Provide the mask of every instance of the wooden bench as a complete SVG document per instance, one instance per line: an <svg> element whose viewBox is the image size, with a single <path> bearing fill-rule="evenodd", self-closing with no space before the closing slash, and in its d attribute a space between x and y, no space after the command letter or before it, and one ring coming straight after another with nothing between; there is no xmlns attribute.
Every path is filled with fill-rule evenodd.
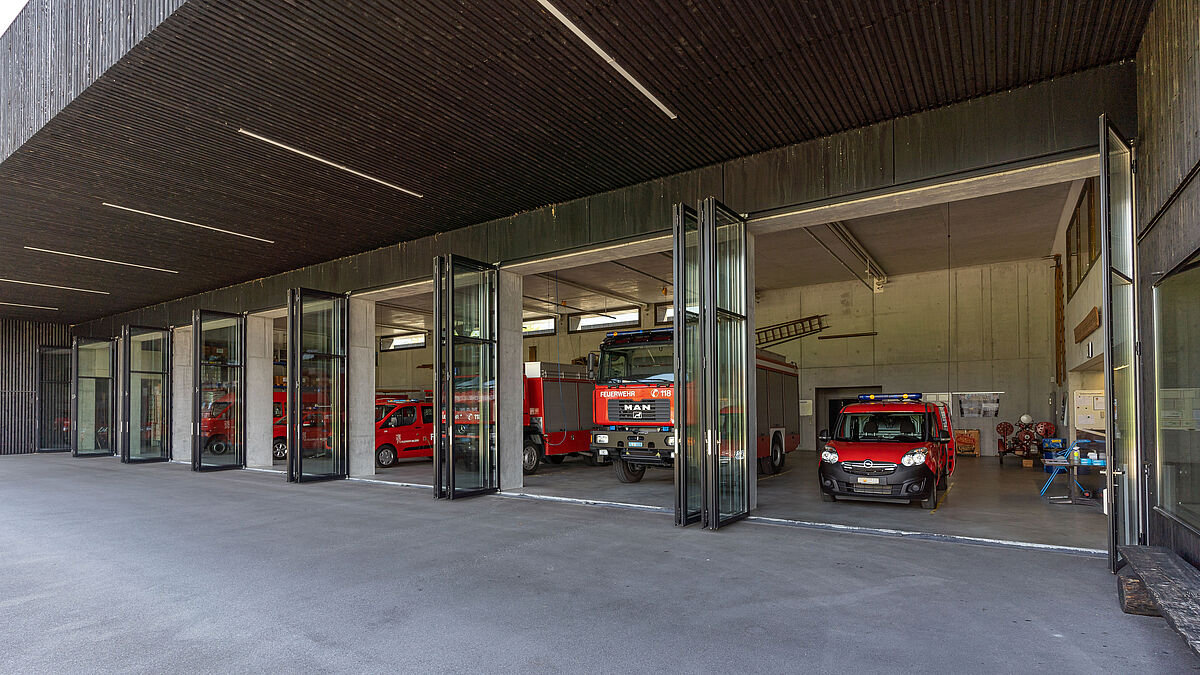
<svg viewBox="0 0 1200 675"><path fill-rule="evenodd" d="M1182 636L1196 653L1200 655L1200 570L1189 564L1171 550L1161 547L1132 546L1120 548L1129 565L1118 576L1118 589L1122 610L1129 613L1164 617L1172 628Z"/></svg>

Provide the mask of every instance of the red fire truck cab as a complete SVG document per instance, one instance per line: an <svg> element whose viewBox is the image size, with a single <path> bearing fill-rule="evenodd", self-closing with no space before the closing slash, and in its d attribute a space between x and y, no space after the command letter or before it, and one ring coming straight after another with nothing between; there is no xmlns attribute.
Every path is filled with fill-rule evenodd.
<svg viewBox="0 0 1200 675"><path fill-rule="evenodd" d="M833 502L840 497L876 499L891 501L919 501L924 508L935 508L940 491L945 489L955 467L954 437L948 404L921 402L921 394L872 394L859 396L860 402L845 406L840 412L834 434L824 430L819 434L823 445L819 460L818 475L822 499Z"/></svg>
<svg viewBox="0 0 1200 675"><path fill-rule="evenodd" d="M612 459L617 477L622 482L636 482L641 480L647 467L672 468L675 459L673 328L610 332L602 342L593 403L594 426L591 445L600 459ZM755 384L758 397L755 440L760 472L777 473L782 470L786 456L799 442L799 405L798 370L782 356L758 349L755 373ZM727 409L722 414L741 414Z"/></svg>

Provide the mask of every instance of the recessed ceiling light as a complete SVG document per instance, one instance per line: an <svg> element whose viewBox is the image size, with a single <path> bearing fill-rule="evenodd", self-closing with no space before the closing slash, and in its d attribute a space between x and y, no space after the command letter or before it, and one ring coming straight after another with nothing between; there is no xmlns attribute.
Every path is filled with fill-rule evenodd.
<svg viewBox="0 0 1200 675"><path fill-rule="evenodd" d="M7 306L52 311L59 311L59 308L18 303L6 302L0 301L0 305Z"/></svg>
<svg viewBox="0 0 1200 675"><path fill-rule="evenodd" d="M95 290L50 284L10 279L4 278L0 278L0 282L50 288L90 293L109 295L110 293L105 291Z"/></svg>
<svg viewBox="0 0 1200 675"><path fill-rule="evenodd" d="M110 203L102 202L102 205L109 207L174 222L214 231L235 236L242 237L267 243L272 244L276 243L272 240L197 223L128 207Z"/></svg>
<svg viewBox="0 0 1200 675"><path fill-rule="evenodd" d="M664 104L589 37L558 9L546 0L537 0L541 5L569 29L607 63L671 119L676 119L677 115Z"/></svg>
<svg viewBox="0 0 1200 675"><path fill-rule="evenodd" d="M243 129L239 128L238 133L254 138L272 145L347 172L360 177L394 189L419 198L423 198L423 195L353 169L341 164L320 157L291 146Z"/></svg>
<svg viewBox="0 0 1200 675"><path fill-rule="evenodd" d="M28 246L24 246L25 249L35 251L90 260L120 265L174 274L178 274L177 271L149 266L126 262L72 253Z"/></svg>

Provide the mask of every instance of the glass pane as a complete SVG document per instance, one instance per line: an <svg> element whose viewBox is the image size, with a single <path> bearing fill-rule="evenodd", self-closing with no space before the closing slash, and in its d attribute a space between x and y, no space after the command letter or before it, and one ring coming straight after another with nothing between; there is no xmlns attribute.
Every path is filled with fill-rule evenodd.
<svg viewBox="0 0 1200 675"><path fill-rule="evenodd" d="M698 220L695 212L678 206L681 212L677 216L682 218L680 229L682 240L675 245L682 262L675 290L678 295L674 303L681 308L682 335L677 338L683 353L681 378L682 396L676 403L682 403L682 410L678 409L674 413L684 421L680 431L680 441L683 448L683 463L683 492L686 501L680 504L684 512L677 515L677 522L699 518L702 506L702 478L704 455L704 435L701 408L703 402L701 389L703 380L701 331L699 323L699 243Z"/></svg>
<svg viewBox="0 0 1200 675"><path fill-rule="evenodd" d="M131 372L129 380L130 391L129 416L129 459L144 459L165 457L166 449L165 437L166 431L164 422L166 418L165 401L165 376L161 373L147 373Z"/></svg>
<svg viewBox="0 0 1200 675"><path fill-rule="evenodd" d="M1111 261L1113 269L1132 279L1133 273L1133 203L1130 152L1120 138L1109 129L1107 166L1108 176L1108 201Z"/></svg>
<svg viewBox="0 0 1200 675"><path fill-rule="evenodd" d="M108 378L112 377L111 367L112 343L104 340L104 342L82 343L78 345L78 373L80 377L89 377Z"/></svg>
<svg viewBox="0 0 1200 675"><path fill-rule="evenodd" d="M203 363L200 367L200 462L202 466L235 466L240 464L238 443L243 422L240 402L236 399L240 387L242 374L239 366Z"/></svg>
<svg viewBox="0 0 1200 675"><path fill-rule="evenodd" d="M342 355L346 352L341 337L344 333L340 308L342 300L338 298L315 298L306 296L302 300L302 316L301 320L302 332L300 348L302 352Z"/></svg>
<svg viewBox="0 0 1200 675"><path fill-rule="evenodd" d="M455 343L452 357L452 396L454 479L456 493L494 487L493 470L496 447L495 384L494 362L492 356L493 344Z"/></svg>
<svg viewBox="0 0 1200 675"><path fill-rule="evenodd" d="M452 273L453 290L452 295L452 326L455 335L483 339L492 339L490 274L476 269L455 264Z"/></svg>
<svg viewBox="0 0 1200 675"><path fill-rule="evenodd" d="M166 368L166 351L168 343L167 333L157 330L130 328L130 370L146 372L164 372Z"/></svg>
<svg viewBox="0 0 1200 675"><path fill-rule="evenodd" d="M344 440L345 436L342 431L344 403L342 398L344 371L344 361L340 358L311 355L302 355L299 368L300 404L299 408L301 469L304 476L325 476L343 473L345 453Z"/></svg>
<svg viewBox="0 0 1200 675"><path fill-rule="evenodd" d="M1114 411L1109 438L1111 446L1108 450L1110 465L1123 470L1123 475L1115 477L1118 482L1118 495L1124 495L1124 504L1129 506L1118 510L1122 520L1120 531L1124 533L1127 539L1123 544L1132 544L1137 531L1135 520L1137 513L1132 497L1135 493L1136 465L1136 450L1134 359L1133 286L1116 274L1111 274L1112 314L1111 320L1113 336L1112 353L1113 402Z"/></svg>
<svg viewBox="0 0 1200 675"><path fill-rule="evenodd" d="M48 450L66 450L70 448L70 349L43 349L39 355L39 449Z"/></svg>
<svg viewBox="0 0 1200 675"><path fill-rule="evenodd" d="M1200 409L1200 267L1193 267L1164 279L1155 292L1155 319L1157 375L1156 400L1158 438L1157 444L1158 506L1195 527L1200 527L1200 419L1197 413Z"/></svg>
<svg viewBox="0 0 1200 675"><path fill-rule="evenodd" d="M744 222L718 208L716 212L717 219L715 271L716 277L717 307L739 315L745 315L745 277Z"/></svg>
<svg viewBox="0 0 1200 675"><path fill-rule="evenodd" d="M223 317L203 320L201 324L201 352L200 359L202 363L211 364L240 365L242 356L240 352L240 345L238 333L239 319L232 317Z"/></svg>
<svg viewBox="0 0 1200 675"><path fill-rule="evenodd" d="M78 454L111 454L113 435L113 382L111 378L89 377L80 377L77 386L77 400L78 412L76 446ZM94 350L88 350L94 355Z"/></svg>
<svg viewBox="0 0 1200 675"><path fill-rule="evenodd" d="M746 324L745 320L719 315L717 319L714 362L716 388L714 401L717 414L716 428L718 441L719 518L723 519L743 513L747 510L748 483L747 458L748 435L746 409Z"/></svg>

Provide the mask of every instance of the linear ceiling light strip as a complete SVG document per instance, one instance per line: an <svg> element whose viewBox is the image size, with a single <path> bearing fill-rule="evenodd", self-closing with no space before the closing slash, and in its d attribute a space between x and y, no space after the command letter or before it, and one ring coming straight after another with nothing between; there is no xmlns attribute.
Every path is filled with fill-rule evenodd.
<svg viewBox="0 0 1200 675"><path fill-rule="evenodd" d="M60 308L18 303L0 301L0 306L7 306L42 310L53 311L59 311Z"/></svg>
<svg viewBox="0 0 1200 675"><path fill-rule="evenodd" d="M423 195L353 169L341 164L320 157L291 146L243 129L237 129L239 133L305 157L385 186L405 193L421 199Z"/></svg>
<svg viewBox="0 0 1200 675"><path fill-rule="evenodd" d="M571 31L607 63L671 119L676 119L677 115L618 63L559 10L546 0L537 0L540 4Z"/></svg>
<svg viewBox="0 0 1200 675"><path fill-rule="evenodd" d="M10 279L4 278L0 278L0 282L50 288L73 291L97 294L109 295L110 293L105 291L95 290L50 284Z"/></svg>
<svg viewBox="0 0 1200 675"><path fill-rule="evenodd" d="M132 208L106 202L102 202L103 206L109 207L160 219L183 224L245 238L263 242L270 244L275 244L273 240L263 238L206 225Z"/></svg>
<svg viewBox="0 0 1200 675"><path fill-rule="evenodd" d="M175 274L179 273L174 270L166 269L126 262L72 253L28 246L24 246L23 248L34 251L102 262L168 273Z"/></svg>

